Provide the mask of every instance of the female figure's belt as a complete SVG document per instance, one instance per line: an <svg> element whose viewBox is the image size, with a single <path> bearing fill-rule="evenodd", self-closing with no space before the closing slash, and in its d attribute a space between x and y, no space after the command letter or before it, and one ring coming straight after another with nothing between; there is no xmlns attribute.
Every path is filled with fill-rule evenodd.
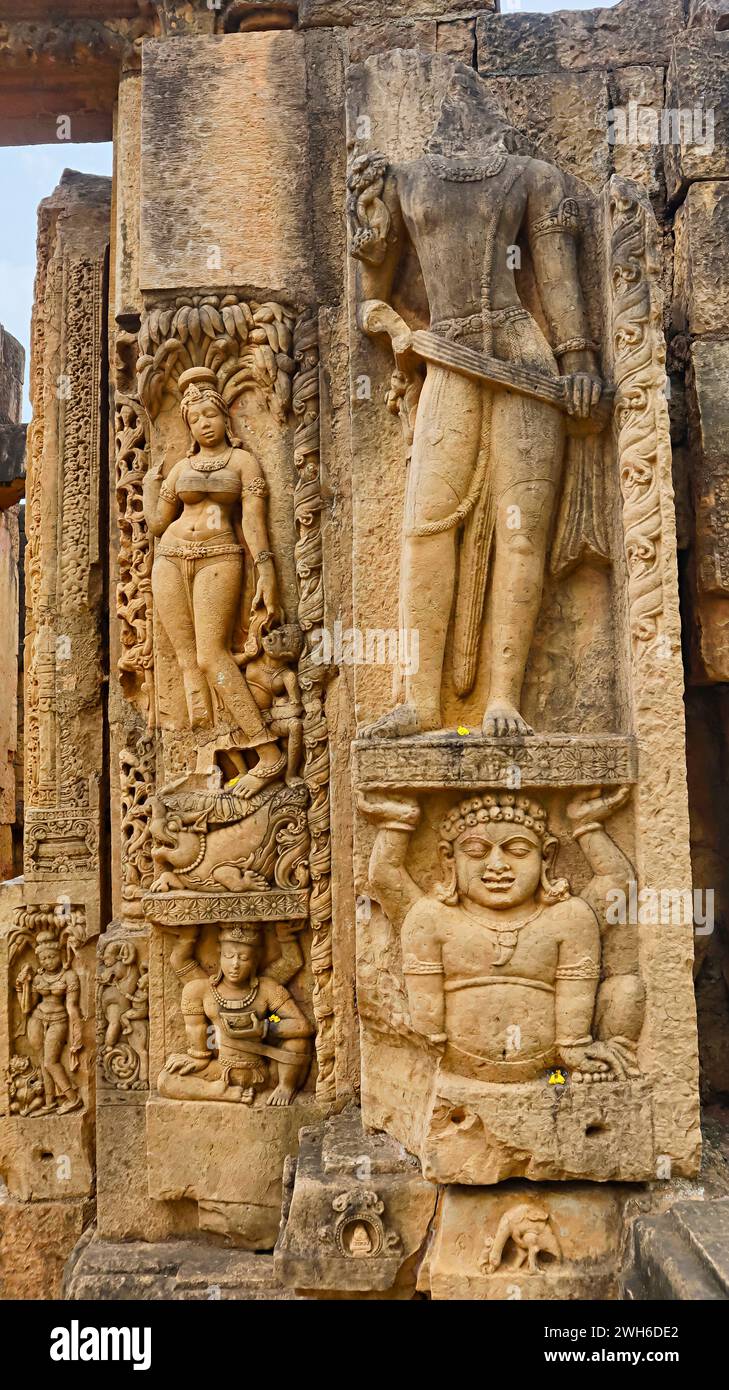
<svg viewBox="0 0 729 1390"><path fill-rule="evenodd" d="M237 543L229 543L221 544L209 541L181 541L170 543L163 543L159 548L158 554L172 558L196 559L244 553L244 547Z"/></svg>

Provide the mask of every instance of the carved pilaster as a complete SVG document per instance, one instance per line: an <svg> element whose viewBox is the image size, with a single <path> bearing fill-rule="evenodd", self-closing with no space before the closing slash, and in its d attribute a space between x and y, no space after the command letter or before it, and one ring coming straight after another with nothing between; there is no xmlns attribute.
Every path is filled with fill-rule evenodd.
<svg viewBox="0 0 729 1390"><path fill-rule="evenodd" d="M319 444L319 356L316 320L305 318L298 322L294 339L294 354L300 366L294 381L293 409L298 421L294 440L295 460L298 476L294 502L297 531L295 556L299 596L299 622L306 635L306 647L300 663L300 680L305 708L304 733L305 753L304 776L310 796L308 819L311 838L310 869L312 883L310 913L313 934L312 965L315 983L313 1001L317 1027L316 1043L318 1067L317 1094L322 1101L334 1100L335 1092L332 980L332 935L330 777L328 736L324 704L326 670L312 662L312 635L324 621L324 597L321 532L321 494Z"/></svg>

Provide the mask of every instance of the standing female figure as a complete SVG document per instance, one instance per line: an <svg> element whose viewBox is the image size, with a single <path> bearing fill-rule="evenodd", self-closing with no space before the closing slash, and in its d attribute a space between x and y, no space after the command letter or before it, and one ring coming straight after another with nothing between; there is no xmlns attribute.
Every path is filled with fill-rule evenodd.
<svg viewBox="0 0 729 1390"><path fill-rule="evenodd" d="M192 439L191 451L164 476L161 464L150 470L144 482L144 513L150 533L159 539L152 572L152 588L160 619L170 640L181 671L190 725L193 729L215 728L221 706L232 734L230 756L244 776L236 784L237 793L251 797L282 773L287 758L266 726L232 652L232 639L243 595L246 548L253 555L258 581L252 608L262 610L262 623L269 625L281 620L274 560L267 541L266 484L257 461L232 434L228 407L220 394L215 372L198 366L180 374L181 412ZM259 757L255 767L249 771L235 744L241 749L255 749Z"/></svg>

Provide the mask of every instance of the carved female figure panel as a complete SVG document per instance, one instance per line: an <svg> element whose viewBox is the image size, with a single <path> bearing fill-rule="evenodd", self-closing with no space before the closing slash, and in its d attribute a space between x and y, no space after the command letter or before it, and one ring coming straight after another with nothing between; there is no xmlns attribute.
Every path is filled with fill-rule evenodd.
<svg viewBox="0 0 729 1390"><path fill-rule="evenodd" d="M239 616L243 592L246 549L255 557L257 584L251 618L252 636L281 619L276 572L268 542L265 481L256 460L232 434L228 407L219 392L217 375L210 369L198 366L180 374L181 411L191 437L191 451L164 476L160 464L149 471L144 484L145 517L151 534L161 539L152 569L152 588L160 619L174 650L183 681L190 728L215 730L223 718L229 730L227 754L235 771L242 775L236 790L250 797L277 778L287 764L274 735L265 723L241 669L244 658L232 652L233 633ZM255 750L259 761L248 771L243 750Z"/></svg>
<svg viewBox="0 0 729 1390"><path fill-rule="evenodd" d="M26 961L17 975L15 985L22 1021L18 1036L25 1036L33 1062L37 1063L42 1081L44 1100L42 1107L34 1106L24 1112L45 1114L53 1111L62 1114L81 1108L84 1103L71 1075L77 1071L82 1044L82 1018L80 1008L80 978L72 965L70 955L54 930L38 932L34 945L38 969Z"/></svg>

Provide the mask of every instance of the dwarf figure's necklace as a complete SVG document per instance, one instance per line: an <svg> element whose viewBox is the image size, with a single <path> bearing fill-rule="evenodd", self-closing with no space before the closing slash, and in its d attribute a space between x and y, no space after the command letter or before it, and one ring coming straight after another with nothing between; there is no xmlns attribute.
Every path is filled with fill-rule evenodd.
<svg viewBox="0 0 729 1390"><path fill-rule="evenodd" d="M522 922L500 926L496 924L487 923L465 908L469 915L477 920L488 932L496 937L496 950L498 954L494 956L493 964L498 967L508 964L518 943L519 933L539 917L544 910L542 905L537 910Z"/></svg>

